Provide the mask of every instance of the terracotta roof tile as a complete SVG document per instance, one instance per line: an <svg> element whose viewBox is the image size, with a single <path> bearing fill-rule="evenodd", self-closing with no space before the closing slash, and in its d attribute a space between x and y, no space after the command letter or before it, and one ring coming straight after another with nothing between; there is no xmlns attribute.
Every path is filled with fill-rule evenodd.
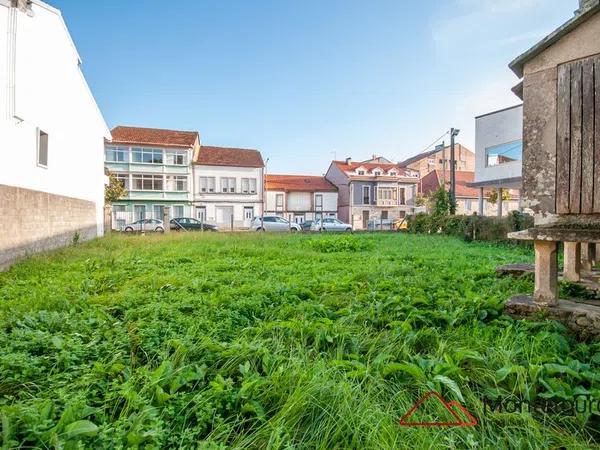
<svg viewBox="0 0 600 450"><path fill-rule="evenodd" d="M277 191L319 192L337 192L337 187L321 176L295 175L273 175L266 175L266 190Z"/></svg>
<svg viewBox="0 0 600 450"><path fill-rule="evenodd" d="M111 142L115 144L144 145L151 145L171 147L183 147L188 148L194 145L199 136L198 132L192 131L183 131L160 129L123 126L117 126L111 130L112 138Z"/></svg>
<svg viewBox="0 0 600 450"><path fill-rule="evenodd" d="M352 172L361 167L365 169L367 174L370 174L372 177L372 172L376 169L380 169L384 171L384 175L388 175L386 173L393 169L396 170L399 176L407 176L407 169L399 164L371 163L361 162L352 162L348 164L344 161L333 161L333 165L334 164L344 172Z"/></svg>
<svg viewBox="0 0 600 450"><path fill-rule="evenodd" d="M194 162L195 164L204 165L224 166L243 167L250 167L261 168L265 166L261 154L258 150L250 149L232 148L208 146L202 145Z"/></svg>
<svg viewBox="0 0 600 450"><path fill-rule="evenodd" d="M475 172L467 171L456 171L456 197L478 198L479 193L478 189L467 186L468 183L472 183L474 180ZM427 195L436 191L442 185L442 171L435 170L422 177L420 184L420 192ZM445 172L446 186L448 190L450 186L450 171Z"/></svg>

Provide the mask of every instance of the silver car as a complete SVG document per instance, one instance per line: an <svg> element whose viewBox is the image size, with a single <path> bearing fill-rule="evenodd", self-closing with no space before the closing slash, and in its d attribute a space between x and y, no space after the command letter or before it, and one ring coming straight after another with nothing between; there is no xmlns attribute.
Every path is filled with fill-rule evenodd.
<svg viewBox="0 0 600 450"><path fill-rule="evenodd" d="M297 232L301 231L301 227L299 224L291 222L283 218L276 216L266 216L262 217L255 217L252 221L251 225L251 229L255 231L285 232L289 231L293 232Z"/></svg>
<svg viewBox="0 0 600 450"><path fill-rule="evenodd" d="M352 225L343 222L335 218L325 218L323 219L317 219L311 226L311 231L316 231L339 232L349 232L353 231Z"/></svg>
<svg viewBox="0 0 600 450"><path fill-rule="evenodd" d="M141 219L134 222L125 225L121 227L121 231L127 232L140 231L145 231L164 232L163 221L156 219Z"/></svg>

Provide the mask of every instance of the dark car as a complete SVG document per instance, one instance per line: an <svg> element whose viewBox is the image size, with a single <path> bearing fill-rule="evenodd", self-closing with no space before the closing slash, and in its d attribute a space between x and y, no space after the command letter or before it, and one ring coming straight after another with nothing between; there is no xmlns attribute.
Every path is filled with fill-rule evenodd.
<svg viewBox="0 0 600 450"><path fill-rule="evenodd" d="M216 225L202 222L197 219L193 218L175 218L170 220L170 229L176 231L209 231L214 232L218 231L218 227Z"/></svg>
<svg viewBox="0 0 600 450"><path fill-rule="evenodd" d="M307 220L300 224L301 226L302 231L310 231L311 227L314 222L314 220Z"/></svg>

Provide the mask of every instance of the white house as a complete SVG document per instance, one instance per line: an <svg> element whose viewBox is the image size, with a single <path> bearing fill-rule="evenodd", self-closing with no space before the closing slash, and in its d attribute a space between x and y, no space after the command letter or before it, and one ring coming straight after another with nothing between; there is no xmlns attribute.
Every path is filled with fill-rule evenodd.
<svg viewBox="0 0 600 450"><path fill-rule="evenodd" d="M268 174L265 178L266 201L265 214L275 214L300 224L308 220L314 220L321 217L337 217L338 201L338 188L321 176L291 175L274 175Z"/></svg>
<svg viewBox="0 0 600 450"><path fill-rule="evenodd" d="M103 166L104 138L110 138L110 133L91 93L80 69L81 61L60 11L38 0L0 0L0 151L2 159L0 166L0 214L3 220L0 230L0 267L7 267L9 263L30 253L64 245L75 239L89 239L103 234L103 192L106 179Z"/></svg>
<svg viewBox="0 0 600 450"><path fill-rule="evenodd" d="M482 215L486 213L484 190L491 189L499 189L508 190L511 197L519 197L522 181L523 124L523 105L518 105L476 117L476 139L475 178L474 182L469 184L470 187L479 189L479 214ZM498 215L503 215L508 210L520 208L518 201L503 205L502 197L498 195L499 199L496 210Z"/></svg>
<svg viewBox="0 0 600 450"><path fill-rule="evenodd" d="M194 195L194 215L197 219L211 223L215 223L222 228L232 227L237 229L249 227L253 217L261 215L263 210L264 162L259 151L251 149L227 148L201 145L193 163Z"/></svg>

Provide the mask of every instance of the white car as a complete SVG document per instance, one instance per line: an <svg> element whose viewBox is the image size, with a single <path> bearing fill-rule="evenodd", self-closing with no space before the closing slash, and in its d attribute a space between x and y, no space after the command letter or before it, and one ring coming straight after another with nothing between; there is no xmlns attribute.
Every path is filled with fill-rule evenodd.
<svg viewBox="0 0 600 450"><path fill-rule="evenodd" d="M251 225L251 229L255 231L266 231L285 232L289 231L293 232L297 232L301 231L301 227L299 224L291 222L283 218L276 216L265 216L263 217L255 217L252 221Z"/></svg>
<svg viewBox="0 0 600 450"><path fill-rule="evenodd" d="M121 227L121 231L127 232L140 231L145 231L164 232L163 221L156 219L141 219L134 222L125 225Z"/></svg>
<svg viewBox="0 0 600 450"><path fill-rule="evenodd" d="M323 218L321 224L321 219L317 219L311 226L311 231L316 231L339 232L352 232L353 230L352 225L343 222L335 218Z"/></svg>

